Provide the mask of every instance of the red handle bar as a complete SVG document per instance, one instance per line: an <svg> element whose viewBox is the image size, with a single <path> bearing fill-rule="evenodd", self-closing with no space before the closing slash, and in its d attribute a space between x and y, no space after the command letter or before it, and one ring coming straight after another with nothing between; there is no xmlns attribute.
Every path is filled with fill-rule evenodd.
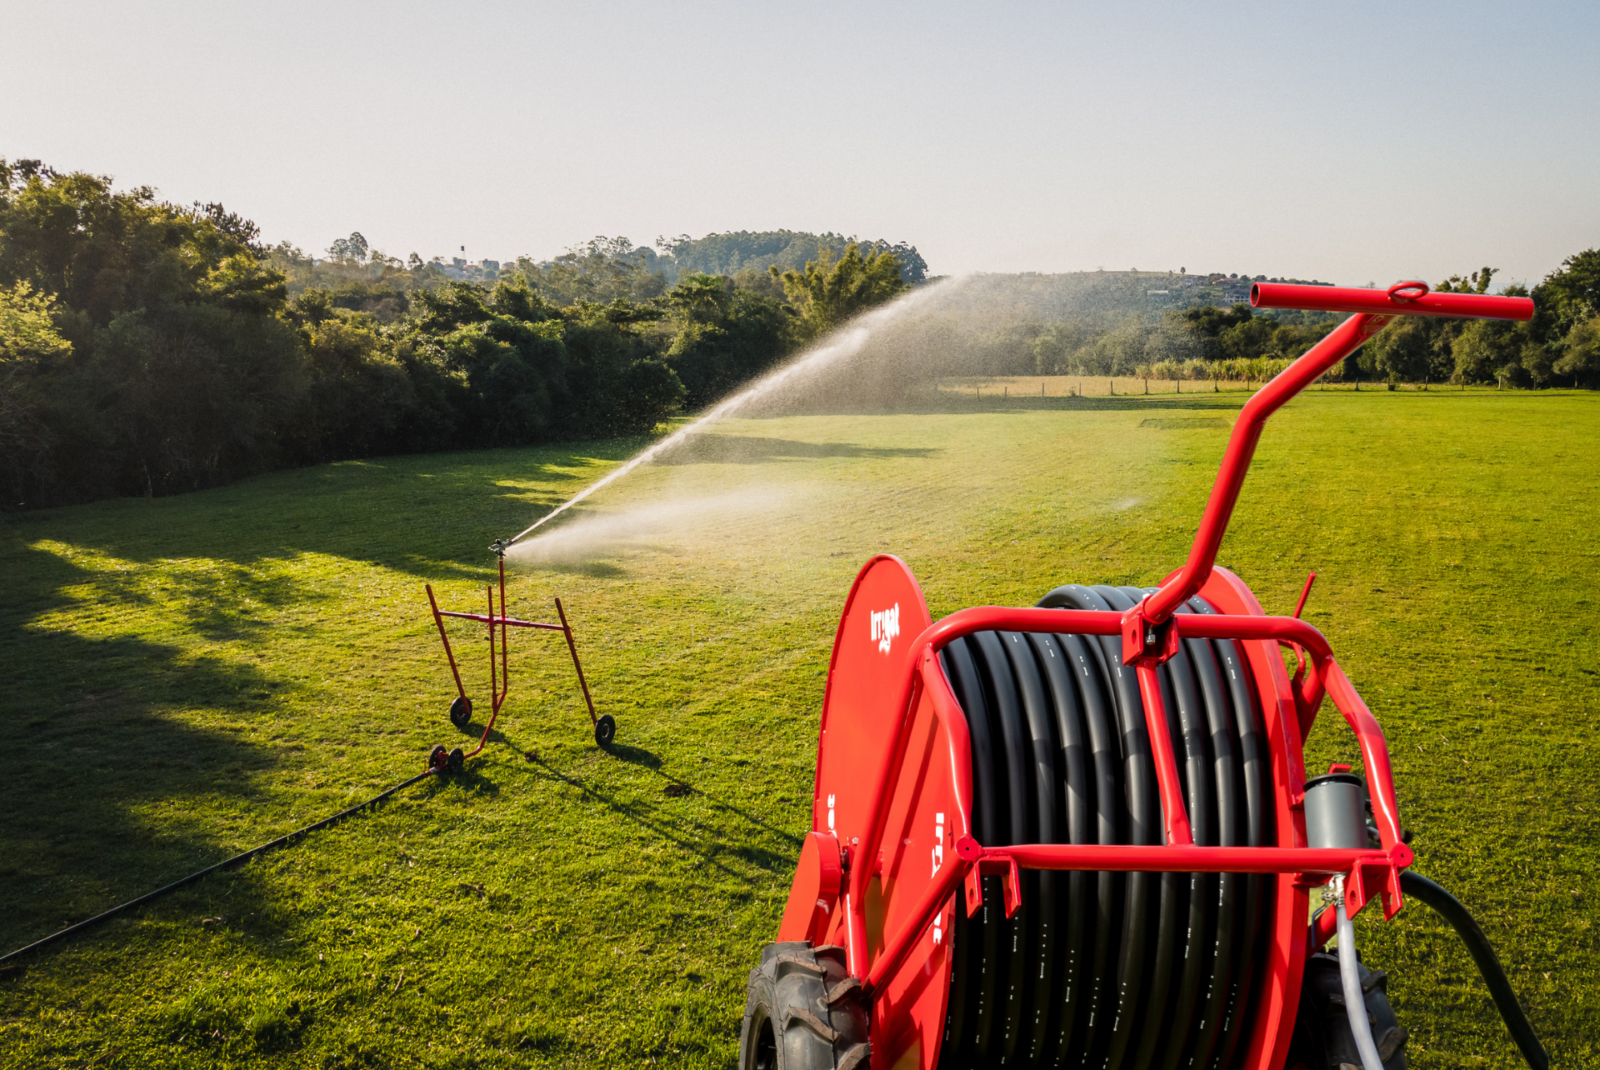
<svg viewBox="0 0 1600 1070"><path fill-rule="evenodd" d="M1166 621L1179 605L1195 594L1209 576L1258 441L1268 417L1317 378L1355 350L1396 315L1452 316L1527 320L1533 316L1533 302L1529 298L1428 292L1425 284L1408 282L1383 290L1286 284L1256 283L1251 292L1253 306L1340 311L1355 313L1265 386L1248 401L1235 424L1214 486L1183 571L1130 612L1158 625ZM1128 634L1139 635L1137 627ZM1125 646L1125 660L1131 652Z"/></svg>
<svg viewBox="0 0 1600 1070"><path fill-rule="evenodd" d="M1400 283L1386 290L1273 283L1262 282L1252 285L1249 303L1254 307L1354 313L1360 312L1445 317L1494 318L1527 321L1535 314L1532 298L1431 292L1425 283L1415 282Z"/></svg>

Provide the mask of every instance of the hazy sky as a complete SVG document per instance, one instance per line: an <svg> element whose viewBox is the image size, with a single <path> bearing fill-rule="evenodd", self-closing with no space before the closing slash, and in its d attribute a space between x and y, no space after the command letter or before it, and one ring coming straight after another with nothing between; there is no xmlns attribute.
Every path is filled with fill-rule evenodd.
<svg viewBox="0 0 1600 1070"><path fill-rule="evenodd" d="M935 272L1185 268L1380 283L1499 265L1505 279L1538 281L1570 253L1600 244L1600 2L1453 4L1040 4L338 3L0 3L0 155L113 175L120 185L151 184L172 201L217 200L259 222L265 236L317 251L354 229L391 255L550 256L597 233L634 238L740 229L828 230L916 243Z"/></svg>

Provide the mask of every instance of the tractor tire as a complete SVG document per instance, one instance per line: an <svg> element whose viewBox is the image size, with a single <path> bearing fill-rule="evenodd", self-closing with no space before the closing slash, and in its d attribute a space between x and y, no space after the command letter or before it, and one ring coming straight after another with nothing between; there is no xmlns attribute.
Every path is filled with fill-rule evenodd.
<svg viewBox="0 0 1600 1070"><path fill-rule="evenodd" d="M869 1070L868 1016L860 998L860 983L848 973L843 949L832 945L814 948L807 942L770 943L762 949L761 962L749 975L740 1044L740 1070Z"/></svg>
<svg viewBox="0 0 1600 1070"><path fill-rule="evenodd" d="M594 737L598 745L603 748L608 748L615 735L616 727L614 718L609 713L599 717L594 727Z"/></svg>
<svg viewBox="0 0 1600 1070"><path fill-rule="evenodd" d="M1337 952L1318 952L1307 961L1299 1009L1286 1066L1290 1070L1361 1070L1361 1060L1348 1018L1341 985ZM1381 970L1369 970L1357 961L1367 1017L1371 1024L1373 1039L1386 1070L1406 1070L1407 1030L1399 1024L1386 994L1387 974Z"/></svg>
<svg viewBox="0 0 1600 1070"><path fill-rule="evenodd" d="M449 718L452 724L461 729L465 729L470 723L472 714L472 707L470 699L459 695L452 701L449 711Z"/></svg>

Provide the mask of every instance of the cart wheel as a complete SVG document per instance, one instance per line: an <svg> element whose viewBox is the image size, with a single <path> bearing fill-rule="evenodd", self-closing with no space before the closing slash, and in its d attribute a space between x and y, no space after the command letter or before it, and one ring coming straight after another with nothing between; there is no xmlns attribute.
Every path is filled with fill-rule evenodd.
<svg viewBox="0 0 1600 1070"><path fill-rule="evenodd" d="M867 1011L860 997L861 986L852 979L845 966L842 948L815 947L803 942L768 944L762 951L761 964L749 974L746 1007L742 1024L738 1065L741 1070L774 1070L781 1065L786 1070L867 1070L870 1060Z"/></svg>
<svg viewBox="0 0 1600 1070"><path fill-rule="evenodd" d="M1360 1058L1343 1000L1337 953L1316 953L1306 963L1300 1006L1286 1066L1304 1065L1310 1070L1335 1070L1347 1064L1360 1065ZM1365 1006L1377 1050L1385 1070L1406 1070L1408 1031L1398 1023L1386 993L1387 973L1370 970L1357 960Z"/></svg>
<svg viewBox="0 0 1600 1070"><path fill-rule="evenodd" d="M449 711L450 722L459 728L464 728L470 723L472 712L472 705L470 700L464 696L459 695L452 701Z"/></svg>
<svg viewBox="0 0 1600 1070"><path fill-rule="evenodd" d="M462 770L464 763L464 753L462 749L458 747L451 750L448 755L447 764L448 771L451 773L458 773Z"/></svg>
<svg viewBox="0 0 1600 1070"><path fill-rule="evenodd" d="M436 744L430 751L428 757L428 769L441 772L447 771L448 765L448 755L442 744Z"/></svg>
<svg viewBox="0 0 1600 1070"><path fill-rule="evenodd" d="M611 715L607 714L599 717L595 725L594 734L596 742L600 747L608 747L614 737L616 728L615 721Z"/></svg>

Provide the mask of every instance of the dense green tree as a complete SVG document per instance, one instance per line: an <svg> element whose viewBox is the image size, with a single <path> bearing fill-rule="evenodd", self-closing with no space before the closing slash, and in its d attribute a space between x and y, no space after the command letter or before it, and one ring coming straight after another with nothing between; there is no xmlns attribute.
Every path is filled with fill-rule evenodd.
<svg viewBox="0 0 1600 1070"><path fill-rule="evenodd" d="M1224 356L1233 359L1250 359L1273 351L1278 325L1269 318L1250 316L1222 331L1217 337Z"/></svg>
<svg viewBox="0 0 1600 1070"><path fill-rule="evenodd" d="M309 359L308 384L302 411L294 423L293 443L297 460L307 462L374 455L394 451L398 439L418 422L422 409L411 370L395 356L391 345L370 316L322 307L303 332L304 346ZM325 295L325 291L310 291L296 303L304 309L312 295Z"/></svg>
<svg viewBox="0 0 1600 1070"><path fill-rule="evenodd" d="M83 369L83 388L100 421L99 445L111 447L83 457L71 438L56 447L81 476L86 466L102 467L118 487L154 494L202 488L275 466L287 459L281 432L295 416L306 386L304 355L292 328L281 319L231 310L216 304L195 303L122 313L95 335L91 358Z"/></svg>
<svg viewBox="0 0 1600 1070"><path fill-rule="evenodd" d="M20 281L8 288L0 287L0 359L19 366L22 362L47 360L70 352L71 346L57 331L53 318L55 299L53 295L36 292L28 281Z"/></svg>
<svg viewBox="0 0 1600 1070"><path fill-rule="evenodd" d="M813 338L841 324L858 313L891 299L909 288L901 279L898 261L892 253L875 252L863 257L859 245L851 244L836 262L825 254L819 260L807 263L803 272L780 272L774 264L768 271L775 278L781 278L787 297L795 309L801 338Z"/></svg>
<svg viewBox="0 0 1600 1070"><path fill-rule="evenodd" d="M657 254L652 250L634 246L630 238L597 236L586 243L572 248L549 262L539 263L527 258L519 258L513 270L533 289L561 306L583 301L606 304L615 300L642 301L661 295L669 285L665 274L657 268Z"/></svg>
<svg viewBox="0 0 1600 1070"><path fill-rule="evenodd" d="M1041 329L1031 346L1034 363L1033 371L1039 375L1086 374L1081 362L1076 364L1073 359L1098 333L1097 327L1086 318L1080 317L1063 322L1053 323Z"/></svg>
<svg viewBox="0 0 1600 1070"><path fill-rule="evenodd" d="M413 294L420 290L435 288L449 281L439 263L422 263L419 257L408 267L380 253L369 254L366 260L316 260L288 242L261 250L258 255L266 265L286 277L287 296L298 299L310 290L325 291L329 306L371 314L380 323L395 323L409 310Z"/></svg>
<svg viewBox="0 0 1600 1070"><path fill-rule="evenodd" d="M610 306L581 305L564 311L565 334L571 359L570 380L580 401L567 412L562 437L647 433L664 417L679 410L686 390L671 369L659 360L651 333L641 329L646 320L633 308L619 301Z"/></svg>
<svg viewBox="0 0 1600 1070"><path fill-rule="evenodd" d="M1562 336L1578 322L1600 313L1600 249L1590 249L1565 258L1560 269L1549 276L1533 291L1534 299L1549 313L1554 333Z"/></svg>
<svg viewBox="0 0 1600 1070"><path fill-rule="evenodd" d="M1558 375L1570 377L1574 386L1589 387L1600 387L1600 312L1580 320L1574 324L1563 339L1561 355L1553 364L1553 371Z"/></svg>
<svg viewBox="0 0 1600 1070"><path fill-rule="evenodd" d="M50 398L39 389L49 374L52 365L69 357L72 346L56 329L53 318L55 302L51 295L34 292L31 284L25 281L0 289L0 455L8 460L4 474L12 483L4 489L9 496L24 491L19 483L24 474L39 475L35 467L47 454L53 437L41 411Z"/></svg>
<svg viewBox="0 0 1600 1070"><path fill-rule="evenodd" d="M282 461L282 429L304 384L304 354L281 315L287 302L283 276L257 258L254 226L214 204L185 208L159 202L148 187L117 193L107 177L61 173L31 165L0 165L0 287L22 283L56 296L55 326L72 348L32 372L30 388L38 400L32 409L44 451L28 461L8 453L5 466L22 500L120 493L161 493L213 484Z"/></svg>
<svg viewBox="0 0 1600 1070"><path fill-rule="evenodd" d="M455 283L419 295L419 314L410 326L416 348L459 382L460 390L449 391L452 421L465 441L475 445L516 445L551 438L556 406L567 400L568 356L560 320L548 314L547 304L523 284L500 283L491 293L471 283Z"/></svg>
<svg viewBox="0 0 1600 1070"><path fill-rule="evenodd" d="M1453 275L1433 288L1437 292L1447 292L1484 294L1488 292L1493 276L1499 273L1499 269L1486 266L1465 276Z"/></svg>
<svg viewBox="0 0 1600 1070"><path fill-rule="evenodd" d="M1203 337L1216 338L1229 329L1248 324L1254 319L1254 310L1247 304L1239 303L1226 310L1210 305L1189 309L1179 314L1191 327L1194 333Z"/></svg>
<svg viewBox="0 0 1600 1070"><path fill-rule="evenodd" d="M781 304L770 296L736 285L728 278L694 273L684 278L664 299L669 312L664 326L672 338L664 357L686 389L686 402L694 408L705 406L777 362L788 352L787 335L788 323Z"/></svg>
<svg viewBox="0 0 1600 1070"><path fill-rule="evenodd" d="M368 260L369 246L363 235L358 232L354 232L347 238L336 239L327 250L329 257L334 261L360 263Z"/></svg>
<svg viewBox="0 0 1600 1070"><path fill-rule="evenodd" d="M1117 325L1097 336L1079 353L1074 370L1083 373L1114 376L1119 375L1131 375L1145 361L1154 324L1136 314L1131 313L1122 317Z"/></svg>
<svg viewBox="0 0 1600 1070"><path fill-rule="evenodd" d="M101 327L119 312L208 299L223 301L238 309L269 313L280 307L287 296L282 275L258 261L247 243L219 228L213 218L223 210L191 210L159 202L147 186L116 194L105 176L36 172L19 186L15 167L0 172L0 245L0 282L28 281Z"/></svg>
<svg viewBox="0 0 1600 1070"><path fill-rule="evenodd" d="M884 240L866 241L829 232L825 234L780 230L768 232L741 231L709 234L697 239L684 235L670 239L658 239L657 245L668 253L673 264L680 273L736 276L742 272L765 273L774 265L782 271L803 271L807 262L826 256L835 260L842 258L849 245L859 245L863 256L887 252L897 259L903 282L918 284L927 278L927 265L915 247L904 242L892 243Z"/></svg>
<svg viewBox="0 0 1600 1070"><path fill-rule="evenodd" d="M1364 346L1358 358L1363 371L1392 383L1408 382L1441 381L1434 366L1440 356L1435 345L1437 332L1433 323L1421 317L1398 317Z"/></svg>
<svg viewBox="0 0 1600 1070"><path fill-rule="evenodd" d="M585 438L646 432L680 407L685 391L671 370L658 359L659 342L652 328L660 312L621 300L605 305L589 302L557 307L519 278L486 291L471 283L456 283L419 295L419 313L409 326L413 353L430 355L443 371L459 379L460 389L447 391L458 438L476 445L514 445L559 438Z"/></svg>
<svg viewBox="0 0 1600 1070"><path fill-rule="evenodd" d="M1495 381L1508 366L1518 361L1520 348L1504 324L1498 321L1480 320L1468 324L1457 333L1450 345L1456 382L1479 383Z"/></svg>

